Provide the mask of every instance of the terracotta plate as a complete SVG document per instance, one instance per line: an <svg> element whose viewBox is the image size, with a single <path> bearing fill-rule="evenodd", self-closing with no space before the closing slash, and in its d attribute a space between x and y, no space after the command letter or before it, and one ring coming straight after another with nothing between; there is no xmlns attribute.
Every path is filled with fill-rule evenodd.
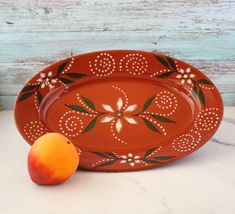
<svg viewBox="0 0 235 214"><path fill-rule="evenodd" d="M220 94L214 84L203 74L195 68L181 61L164 55L138 51L129 51L119 50L117 51L103 51L79 55L56 63L48 67L33 77L22 90L18 96L15 107L15 120L20 133L29 144L33 144L36 139L47 132L59 132L65 135L75 144L80 155L82 168L100 171L128 171L156 167L174 161L191 153L207 142L218 128L222 118L223 108Z"/></svg>

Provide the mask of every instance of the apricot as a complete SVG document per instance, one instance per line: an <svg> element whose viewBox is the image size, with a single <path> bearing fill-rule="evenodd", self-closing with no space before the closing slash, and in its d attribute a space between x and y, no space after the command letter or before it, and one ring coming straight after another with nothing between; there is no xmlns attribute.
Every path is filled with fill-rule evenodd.
<svg viewBox="0 0 235 214"><path fill-rule="evenodd" d="M77 168L79 163L79 156L75 147L68 138L61 134L57 133L47 133L36 140L32 146L29 153L28 158L28 170L32 181L38 184L45 185L54 185L59 184L63 182L73 175Z"/></svg>

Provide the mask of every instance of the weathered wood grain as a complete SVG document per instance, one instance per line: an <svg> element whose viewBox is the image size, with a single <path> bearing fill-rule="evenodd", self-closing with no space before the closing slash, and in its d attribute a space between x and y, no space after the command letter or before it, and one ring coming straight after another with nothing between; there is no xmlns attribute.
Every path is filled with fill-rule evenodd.
<svg viewBox="0 0 235 214"><path fill-rule="evenodd" d="M116 1L104 0L95 1L89 0L66 0L68 1L54 0L43 1L35 0L1 0L1 6L0 11L2 19L10 26L2 26L4 32L18 32L22 30L25 32L46 31L72 32L111 31L132 31L136 30L147 31L158 30L168 32L174 32L175 30L183 32L196 32L209 33L207 32L215 33L219 32L223 33L223 29L234 29L234 1L208 0L201 1L193 0L180 0L176 1L172 0L114 0Z"/></svg>
<svg viewBox="0 0 235 214"><path fill-rule="evenodd" d="M32 75L53 62L71 55L91 51L109 49L139 49L149 51L154 51L158 50L188 62L202 70L216 83L223 95L225 103L229 105L234 104L235 95L235 1L206 0L202 1L193 0L189 1L183 0L176 1L170 0L159 1L149 0L119 0L111 1L106 0L94 1L88 0L84 1L70 0L65 1L57 0L42 1L38 0L0 0L0 97L5 107L10 108L14 98L23 85Z"/></svg>

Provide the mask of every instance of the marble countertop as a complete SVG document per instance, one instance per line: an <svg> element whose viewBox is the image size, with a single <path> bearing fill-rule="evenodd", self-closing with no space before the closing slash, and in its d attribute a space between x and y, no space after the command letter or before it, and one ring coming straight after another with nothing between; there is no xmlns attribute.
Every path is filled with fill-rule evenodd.
<svg viewBox="0 0 235 214"><path fill-rule="evenodd" d="M47 214L83 213L102 214L106 213L117 214L123 213L146 214L169 214L173 213L186 214L216 214L235 213L235 199L234 199L235 187L235 107L226 107L223 121L220 128L212 139L208 143L191 155L167 166L149 170L124 173L101 173L85 171L79 171L69 180L62 185L45 187L36 185L30 181L27 170L27 154L30 148L24 141L18 132L14 124L13 115L12 111L6 111L0 112L0 173L0 212L3 214L22 213Z"/></svg>

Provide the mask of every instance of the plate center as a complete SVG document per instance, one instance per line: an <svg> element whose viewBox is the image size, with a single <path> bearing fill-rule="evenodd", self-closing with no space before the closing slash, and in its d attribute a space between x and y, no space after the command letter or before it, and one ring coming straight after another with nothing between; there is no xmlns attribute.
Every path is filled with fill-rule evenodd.
<svg viewBox="0 0 235 214"><path fill-rule="evenodd" d="M115 151L119 149L136 149L148 146L163 146L169 143L170 139L182 132L190 126L195 114L198 110L192 99L178 86L169 81L155 80L135 78L131 77L113 77L102 79L89 81L71 86L62 92L54 93L49 93L42 106L45 106L40 110L40 115L44 115L43 118L45 125L51 130L62 133L68 137L74 144L82 148L90 149L98 151L100 150Z"/></svg>

